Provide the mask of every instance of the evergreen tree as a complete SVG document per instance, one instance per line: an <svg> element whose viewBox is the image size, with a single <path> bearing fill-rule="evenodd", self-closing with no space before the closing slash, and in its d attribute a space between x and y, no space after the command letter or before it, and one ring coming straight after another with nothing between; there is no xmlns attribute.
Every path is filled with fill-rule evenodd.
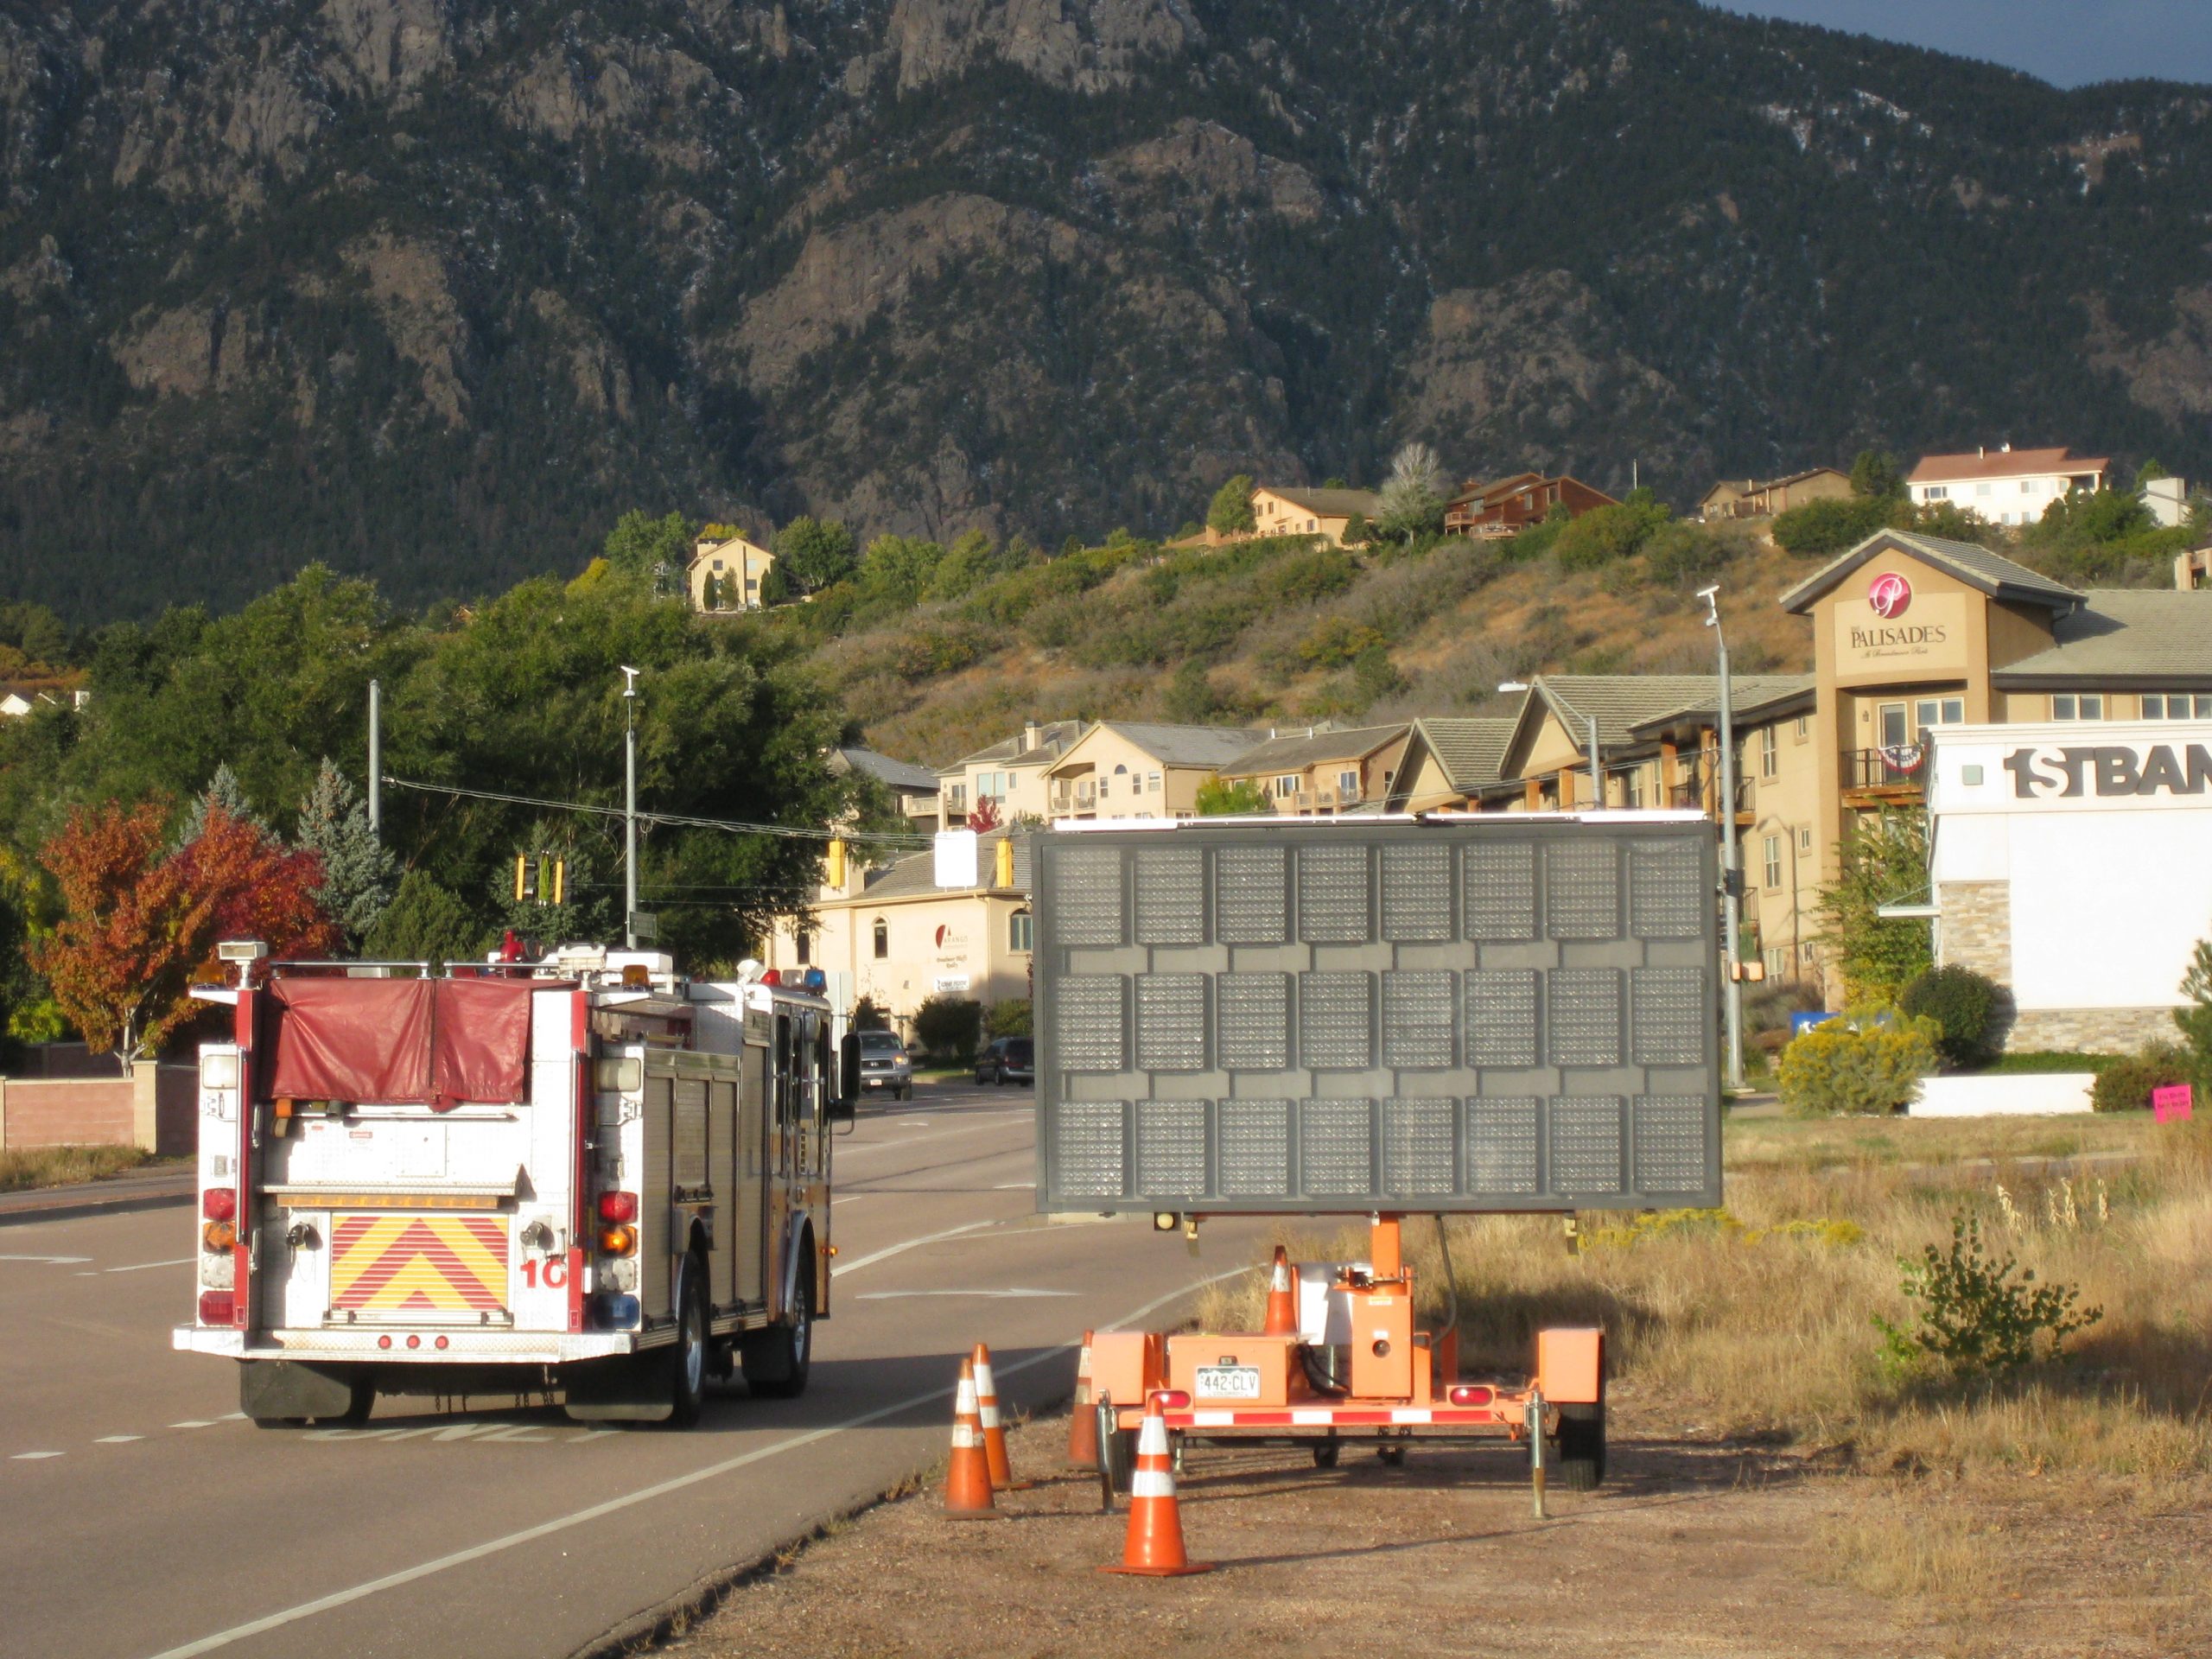
<svg viewBox="0 0 2212 1659"><path fill-rule="evenodd" d="M486 931L460 899L419 868L404 874L394 897L365 940L364 954L375 960L439 963L474 958Z"/></svg>
<svg viewBox="0 0 2212 1659"><path fill-rule="evenodd" d="M1224 536L1249 533L1255 529L1255 522L1251 497L1255 486L1253 478L1241 473L1225 480L1212 498L1207 517L1207 526L1217 533Z"/></svg>
<svg viewBox="0 0 2212 1659"><path fill-rule="evenodd" d="M194 801L170 849L178 850L199 840L204 832L210 807L219 806L234 820L248 824L265 836L270 834L266 822L252 810L234 771L226 760L218 765L205 791Z"/></svg>
<svg viewBox="0 0 2212 1659"><path fill-rule="evenodd" d="M349 950L359 950L391 900L396 864L391 853L381 845L369 826L365 803L327 756L322 760L315 782L300 806L296 846L321 855L325 880L315 896L324 912L340 925Z"/></svg>

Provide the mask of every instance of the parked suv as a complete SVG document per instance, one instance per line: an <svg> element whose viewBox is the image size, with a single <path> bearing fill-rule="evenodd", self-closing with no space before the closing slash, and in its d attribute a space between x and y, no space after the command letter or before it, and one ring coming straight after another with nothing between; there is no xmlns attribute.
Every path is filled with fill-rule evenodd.
<svg viewBox="0 0 2212 1659"><path fill-rule="evenodd" d="M1013 1083L1034 1085L1033 1041L1029 1036L1017 1036L994 1039L978 1058L975 1080L979 1084L990 1083L1002 1086Z"/></svg>
<svg viewBox="0 0 2212 1659"><path fill-rule="evenodd" d="M874 1029L857 1033L862 1093L887 1093L901 1101L912 1098L912 1069L909 1055L898 1034L888 1030Z"/></svg>

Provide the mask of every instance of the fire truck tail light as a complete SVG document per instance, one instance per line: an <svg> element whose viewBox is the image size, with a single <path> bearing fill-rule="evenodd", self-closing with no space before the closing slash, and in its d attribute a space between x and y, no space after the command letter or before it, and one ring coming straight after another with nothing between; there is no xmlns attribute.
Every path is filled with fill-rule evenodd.
<svg viewBox="0 0 2212 1659"><path fill-rule="evenodd" d="M238 1055L233 1053L207 1055L201 1062L200 1077L202 1086L211 1090L231 1090L238 1087L239 1079L239 1063Z"/></svg>
<svg viewBox="0 0 2212 1659"><path fill-rule="evenodd" d="M626 1192L606 1192L600 1194L597 1200L597 1212L601 1221L612 1224L628 1224L636 1222L639 1212L639 1198L636 1193Z"/></svg>
<svg viewBox="0 0 2212 1659"><path fill-rule="evenodd" d="M228 1290L208 1290L200 1294L198 1305L199 1322L203 1325L228 1326L233 1324L235 1313L234 1292Z"/></svg>
<svg viewBox="0 0 2212 1659"><path fill-rule="evenodd" d="M624 1328L636 1325L639 1316L639 1305L636 1296L626 1294L606 1295L600 1299L600 1308L602 1322L610 1328Z"/></svg>
<svg viewBox="0 0 2212 1659"><path fill-rule="evenodd" d="M1489 1385L1473 1384L1453 1385L1448 1391L1448 1398L1453 1406L1465 1407L1490 1405L1495 1399L1495 1389Z"/></svg>
<svg viewBox="0 0 2212 1659"><path fill-rule="evenodd" d="M1151 1397L1164 1410L1187 1410L1192 1406L1192 1395L1189 1391L1179 1389L1154 1390Z"/></svg>
<svg viewBox="0 0 2212 1659"><path fill-rule="evenodd" d="M203 1249L212 1252L228 1252L235 1249L237 1240L236 1229L232 1223L226 1220L207 1222L203 1227Z"/></svg>
<svg viewBox="0 0 2212 1659"><path fill-rule="evenodd" d="M610 1255L626 1256L635 1250L637 1243L635 1230L628 1225L610 1225L601 1229L598 1239L600 1252Z"/></svg>
<svg viewBox="0 0 2212 1659"><path fill-rule="evenodd" d="M202 1212L205 1218L213 1222L229 1222L235 1217L237 1211L237 1195L234 1188L207 1188L202 1192Z"/></svg>

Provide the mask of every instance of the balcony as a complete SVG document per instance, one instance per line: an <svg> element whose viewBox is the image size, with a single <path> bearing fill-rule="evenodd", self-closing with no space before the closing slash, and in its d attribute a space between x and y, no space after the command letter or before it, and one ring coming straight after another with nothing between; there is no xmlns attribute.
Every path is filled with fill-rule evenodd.
<svg viewBox="0 0 2212 1659"><path fill-rule="evenodd" d="M1847 798L1858 797L1869 800L1917 801L1924 793L1928 749L1925 744L1847 751L1841 755L1841 785Z"/></svg>
<svg viewBox="0 0 2212 1659"><path fill-rule="evenodd" d="M1095 783L1085 783L1069 787L1063 785L1054 786L1049 798L1049 813L1055 817L1095 814L1097 803L1097 791Z"/></svg>
<svg viewBox="0 0 2212 1659"><path fill-rule="evenodd" d="M1710 811L1710 798L1717 798L1719 791L1718 763L1700 758L1683 762L1678 769L1678 782L1661 791L1669 809ZM1752 808L1753 780L1739 772L1735 780L1737 813L1740 821Z"/></svg>

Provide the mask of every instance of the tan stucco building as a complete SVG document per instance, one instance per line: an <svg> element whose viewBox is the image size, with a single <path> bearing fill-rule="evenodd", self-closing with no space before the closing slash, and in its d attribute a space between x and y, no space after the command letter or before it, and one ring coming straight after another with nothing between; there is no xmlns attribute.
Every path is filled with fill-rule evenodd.
<svg viewBox="0 0 2212 1659"><path fill-rule="evenodd" d="M776 559L773 551L741 535L721 539L701 538L696 543L688 572L687 588L695 611L724 613L760 608L764 583Z"/></svg>
<svg viewBox="0 0 2212 1659"><path fill-rule="evenodd" d="M1096 722L1046 770L1047 819L1154 818L1195 817L1198 789L1267 734L1242 728L1114 721Z"/></svg>
<svg viewBox="0 0 2212 1659"><path fill-rule="evenodd" d="M1048 813L1046 772L1085 734L1087 724L1079 721L1032 721L1014 736L977 750L940 771L941 822L947 827L960 827L981 800L989 799L1000 823L1009 824L1024 818L1044 819Z"/></svg>
<svg viewBox="0 0 2212 1659"><path fill-rule="evenodd" d="M1255 488L1251 496L1255 535L1263 537L1313 534L1334 545L1342 545L1346 526L1354 517L1372 520L1380 511L1379 498L1375 492L1352 489L1312 488L1262 486Z"/></svg>
<svg viewBox="0 0 2212 1659"><path fill-rule="evenodd" d="M1261 787L1272 810L1281 816L1332 816L1360 809L1379 810L1392 788L1411 730L1402 724L1334 730L1312 727L1268 738L1219 766L1218 776L1225 783L1249 782Z"/></svg>

